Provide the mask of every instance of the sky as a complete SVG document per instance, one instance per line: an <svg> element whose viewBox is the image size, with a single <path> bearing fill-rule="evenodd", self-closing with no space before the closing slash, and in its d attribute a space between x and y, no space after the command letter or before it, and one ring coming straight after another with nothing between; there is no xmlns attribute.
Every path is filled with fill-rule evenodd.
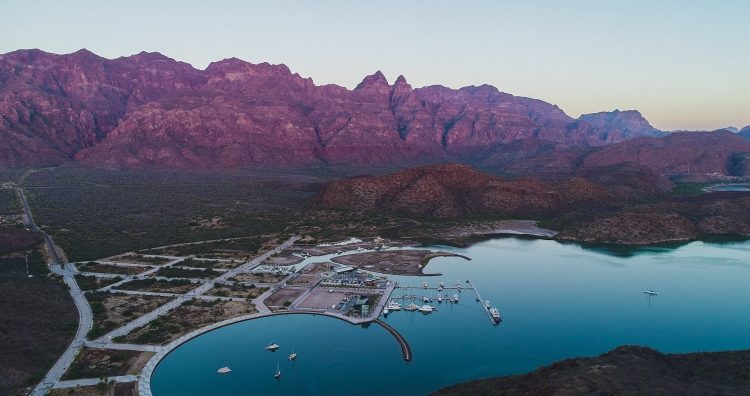
<svg viewBox="0 0 750 396"><path fill-rule="evenodd" d="M750 0L543 0L509 1L505 0L297 1L246 1L134 0L113 2L68 0L64 1L4 0L0 17L0 54L23 48L36 48L55 53L71 53L83 47L109 59L154 50L202 69L211 62L234 56L252 62L283 63L304 77L310 77L318 84L334 83L352 88L365 76L381 69L391 83L402 73L413 87L439 84L455 88L470 85L490 84L507 93L541 99L557 105L573 117L592 112L637 108L655 127L666 130L686 129L695 130L750 125Z"/></svg>

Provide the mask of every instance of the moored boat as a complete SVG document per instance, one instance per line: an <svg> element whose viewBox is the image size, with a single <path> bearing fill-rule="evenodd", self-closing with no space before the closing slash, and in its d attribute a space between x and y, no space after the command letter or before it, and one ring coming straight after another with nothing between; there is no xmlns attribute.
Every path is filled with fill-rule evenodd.
<svg viewBox="0 0 750 396"><path fill-rule="evenodd" d="M490 309L490 313L492 316L493 320L495 323L499 323L501 320L499 309L494 307Z"/></svg>
<svg viewBox="0 0 750 396"><path fill-rule="evenodd" d="M419 311L423 313L430 313L436 310L436 308L426 304L418 308Z"/></svg>
<svg viewBox="0 0 750 396"><path fill-rule="evenodd" d="M222 374L226 374L231 372L232 370L228 367L224 366L226 367L219 368L217 371L217 373Z"/></svg>

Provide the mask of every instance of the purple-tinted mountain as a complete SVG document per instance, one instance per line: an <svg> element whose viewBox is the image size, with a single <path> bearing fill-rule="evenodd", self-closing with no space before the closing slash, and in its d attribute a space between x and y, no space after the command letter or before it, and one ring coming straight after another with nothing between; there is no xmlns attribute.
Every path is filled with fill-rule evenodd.
<svg viewBox="0 0 750 396"><path fill-rule="evenodd" d="M204 71L154 52L109 60L85 50L66 55L56 55L37 50L20 50L0 56L0 165L27 164L52 164L73 161L108 167L233 168L261 165L294 166L318 164L345 165L397 165L453 159L484 160L515 145L591 147L658 133L636 112L597 113L574 120L557 107L543 101L510 95L487 85L457 89L435 86L413 89L402 75L391 85L380 71L365 78L353 91L336 85L315 85L312 80L293 73L284 65L253 64L233 58L213 63Z"/></svg>
<svg viewBox="0 0 750 396"><path fill-rule="evenodd" d="M665 133L655 128L636 110L631 110L623 111L615 110L611 112L603 112L588 114L583 114L579 119L586 122L594 127L599 134L598 138L607 142L619 142L639 137L649 136L654 137L663 136Z"/></svg>

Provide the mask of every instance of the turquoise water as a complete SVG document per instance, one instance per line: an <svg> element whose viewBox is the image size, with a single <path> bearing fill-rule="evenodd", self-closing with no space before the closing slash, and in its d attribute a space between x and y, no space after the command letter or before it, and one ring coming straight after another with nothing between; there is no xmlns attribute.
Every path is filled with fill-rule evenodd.
<svg viewBox="0 0 750 396"><path fill-rule="evenodd" d="M695 242L674 248L654 247L632 250L585 249L577 245L541 240L502 238L477 244L465 249L440 247L472 258L472 262L457 258L437 258L427 266L427 272L444 274L439 277L393 277L403 284L420 285L426 281L433 285L442 280L448 285L471 278L483 296L501 309L504 320L500 326L493 326L471 293L463 291L460 304L437 304L441 310L428 316L404 311L392 313L384 320L401 332L411 345L414 357L411 363L403 362L400 348L391 335L379 326L359 327L332 318L304 315L277 316L235 324L200 336L175 350L156 369L151 383L154 395L383 395L422 395L454 383L477 378L526 372L563 358L598 354L622 344L648 345L665 352L711 351L750 348L750 242L713 243ZM282 346L275 354L262 349L271 340ZM293 346L300 358L292 364L286 359ZM223 376L215 373L222 366L230 366L234 372ZM283 375L279 382L272 378L279 361ZM661 294L652 298L642 293L649 286Z"/></svg>
<svg viewBox="0 0 750 396"><path fill-rule="evenodd" d="M721 191L742 192L750 192L750 185L744 184L719 184L721 185L716 185L708 187L706 191L717 192Z"/></svg>

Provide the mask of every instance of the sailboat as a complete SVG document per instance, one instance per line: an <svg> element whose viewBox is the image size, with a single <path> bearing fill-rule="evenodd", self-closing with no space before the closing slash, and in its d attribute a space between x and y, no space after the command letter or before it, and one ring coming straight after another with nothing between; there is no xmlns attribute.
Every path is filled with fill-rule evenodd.
<svg viewBox="0 0 750 396"><path fill-rule="evenodd" d="M651 296L655 296L659 295L659 293L649 288L642 293L644 293Z"/></svg>
<svg viewBox="0 0 750 396"><path fill-rule="evenodd" d="M281 372L278 361L277 363L277 368L275 373L274 376L275 379L279 379L281 376Z"/></svg>
<svg viewBox="0 0 750 396"><path fill-rule="evenodd" d="M293 352L288 356L288 360L291 361L295 360L297 356L297 352L296 354L295 350L293 346Z"/></svg>

